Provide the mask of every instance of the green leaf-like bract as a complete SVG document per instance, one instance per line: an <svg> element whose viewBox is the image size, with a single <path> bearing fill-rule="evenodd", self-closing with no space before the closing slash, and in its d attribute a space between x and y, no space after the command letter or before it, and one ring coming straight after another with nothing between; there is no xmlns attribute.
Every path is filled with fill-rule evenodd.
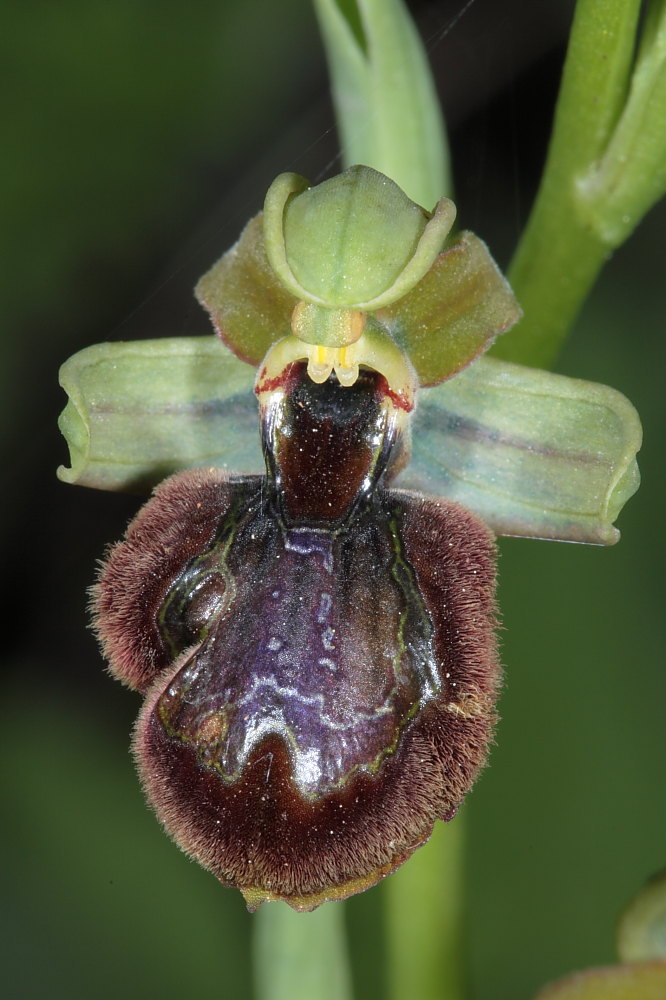
<svg viewBox="0 0 666 1000"><path fill-rule="evenodd" d="M398 183L412 199L429 208L451 188L448 151L439 101L423 44L401 0L358 0L354 5L337 0L315 0L315 7L328 59L344 164L363 163L382 171ZM354 25L351 10L357 8L359 23Z"/></svg>

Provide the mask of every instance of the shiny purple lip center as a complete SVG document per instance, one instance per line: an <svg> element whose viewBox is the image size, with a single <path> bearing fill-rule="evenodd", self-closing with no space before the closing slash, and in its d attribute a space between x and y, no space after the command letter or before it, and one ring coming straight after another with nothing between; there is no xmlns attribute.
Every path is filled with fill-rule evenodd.
<svg viewBox="0 0 666 1000"><path fill-rule="evenodd" d="M226 783L234 782L267 735L280 735L291 756L295 783L305 798L317 798L342 785L357 768L375 773L385 756L394 750L402 727L439 688L432 648L432 627L401 549L397 525L399 510L377 505L359 515L340 532L308 527L286 528L258 497L197 565L196 577L215 575L228 583L210 619L203 644L172 680L157 705L166 732L195 747L200 763L217 771Z"/></svg>
<svg viewBox="0 0 666 1000"><path fill-rule="evenodd" d="M394 425L389 419L386 401L373 375L361 379L357 387L313 386L303 372L288 371L263 416L269 480L246 480L232 486L235 499L210 550L197 556L172 587L160 613L164 636L178 654L185 646L170 636L170 625L193 619L190 637L203 643L171 681L156 707L166 733L195 748L200 764L217 771L225 783L234 783L267 736L279 736L291 756L293 780L304 798L316 799L344 785L357 769L375 773L386 755L394 752L402 726L438 691L438 674L432 646L432 625L402 545L399 528L401 505L375 490L393 443Z"/></svg>

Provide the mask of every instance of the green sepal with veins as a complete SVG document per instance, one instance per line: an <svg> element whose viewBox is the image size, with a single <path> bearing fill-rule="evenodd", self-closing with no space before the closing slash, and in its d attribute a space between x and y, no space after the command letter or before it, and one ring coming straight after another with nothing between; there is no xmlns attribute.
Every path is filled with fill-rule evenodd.
<svg viewBox="0 0 666 1000"><path fill-rule="evenodd" d="M215 466L240 474L261 471L263 463L258 431L256 401L252 392L255 370L232 355L217 338L209 335L95 344L70 357L60 368L60 383L69 398L58 422L69 448L71 467L60 466L56 473L62 481L102 489L144 493L170 474L190 467Z"/></svg>
<svg viewBox="0 0 666 1000"><path fill-rule="evenodd" d="M620 536L613 524L625 502L639 485L635 456L642 440L638 414L624 396L608 387L482 357L458 376L437 387L420 391L412 425L412 459L395 484L454 499L481 515L497 533L611 544ZM97 345L79 352L61 369L61 383L71 397L60 421L70 448L72 465L57 472L63 481L105 489L146 491L173 471L194 466L221 466L241 475L263 471L253 387L256 370L238 360L213 336ZM285 338L266 360L277 368L305 356L305 344L292 353L292 338ZM377 364L383 365L389 382L396 382L400 351L393 345L384 353L380 338Z"/></svg>
<svg viewBox="0 0 666 1000"><path fill-rule="evenodd" d="M295 174L280 175L268 191L263 214L250 221L237 243L200 281L195 292L223 340L237 356L257 366L277 341L291 335L308 345L312 377L345 366L344 350L360 341L369 318L408 355L421 385L438 384L458 372L489 347L496 337L514 324L521 314L513 294L482 241L464 232L446 247L445 242L456 213L451 201L442 198L431 214L412 202L389 178L367 167L356 166L313 188Z"/></svg>
<svg viewBox="0 0 666 1000"><path fill-rule="evenodd" d="M614 523L626 501L637 491L640 479L636 458L643 436L637 412L623 394L605 386L483 356L450 382L422 391L412 426L412 456L409 464L395 484L456 500L482 517L498 534L610 545L620 539Z"/></svg>

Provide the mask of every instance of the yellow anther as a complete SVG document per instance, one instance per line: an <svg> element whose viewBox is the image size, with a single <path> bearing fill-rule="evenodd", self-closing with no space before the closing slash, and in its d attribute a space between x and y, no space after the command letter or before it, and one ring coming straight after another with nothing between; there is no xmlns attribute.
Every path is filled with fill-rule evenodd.
<svg viewBox="0 0 666 1000"><path fill-rule="evenodd" d="M320 384L326 382L334 369L341 386L352 386L358 378L360 364L385 376L391 391L391 397L395 406L407 412L413 408L415 393L418 386L418 378L407 357L385 332L373 324L368 324L368 328L357 342L343 347L332 347L304 342L294 336L284 337L270 348L260 368L255 389L261 399L262 393L274 391L276 385L281 386L280 377L287 367L294 362L307 359L307 372L312 381Z"/></svg>
<svg viewBox="0 0 666 1000"><path fill-rule="evenodd" d="M315 383L322 383L326 381L333 370L336 353L334 349L319 345L305 345L308 358L308 375Z"/></svg>
<svg viewBox="0 0 666 1000"><path fill-rule="evenodd" d="M334 352L337 356L334 362L334 366L338 379L343 386L349 386L354 384L358 377L359 372L358 351L356 344L340 348Z"/></svg>

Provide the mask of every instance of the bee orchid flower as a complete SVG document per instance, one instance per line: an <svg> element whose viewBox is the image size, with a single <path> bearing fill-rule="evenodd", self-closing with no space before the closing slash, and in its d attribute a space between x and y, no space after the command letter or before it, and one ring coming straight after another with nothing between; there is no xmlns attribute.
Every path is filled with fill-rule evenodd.
<svg viewBox="0 0 666 1000"><path fill-rule="evenodd" d="M90 347L65 364L61 379L71 398L61 420L73 460L60 478L103 488L159 486L104 561L93 596L94 623L112 673L146 698L134 736L134 753L148 799L173 839L225 884L240 888L251 908L274 898L304 911L369 887L397 867L430 836L435 821L452 818L485 761L492 736L500 674L496 645L495 533L610 544L618 539L614 518L637 485L638 417L626 399L610 389L481 357L494 339L520 317L519 307L483 242L466 232L446 243L456 210L446 198L430 213L411 202L391 180L366 167L354 167L314 188L293 174L279 176L269 191L264 210L196 287L219 336Z"/></svg>

